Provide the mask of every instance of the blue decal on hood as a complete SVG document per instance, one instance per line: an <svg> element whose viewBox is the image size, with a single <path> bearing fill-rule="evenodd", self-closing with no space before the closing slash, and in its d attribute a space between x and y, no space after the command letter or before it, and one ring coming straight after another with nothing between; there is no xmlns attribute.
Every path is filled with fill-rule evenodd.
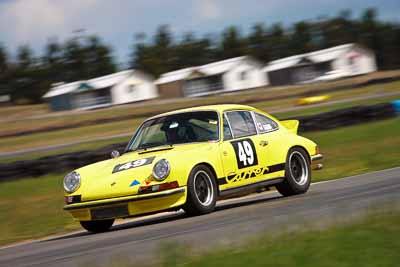
<svg viewBox="0 0 400 267"><path fill-rule="evenodd" d="M130 187L132 187L136 185L139 185L141 183L139 181L135 179L130 185Z"/></svg>

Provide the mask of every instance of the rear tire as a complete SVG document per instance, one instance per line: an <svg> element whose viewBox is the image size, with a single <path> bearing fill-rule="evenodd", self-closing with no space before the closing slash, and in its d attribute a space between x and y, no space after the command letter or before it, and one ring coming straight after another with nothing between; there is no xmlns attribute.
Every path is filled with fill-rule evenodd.
<svg viewBox="0 0 400 267"><path fill-rule="evenodd" d="M98 233L105 232L109 230L113 224L115 220L113 219L106 219L108 220L104 220L86 221L80 221L81 226L88 231L94 233Z"/></svg>
<svg viewBox="0 0 400 267"><path fill-rule="evenodd" d="M212 212L215 208L217 196L217 191L216 180L213 173L207 166L203 165L197 165L190 173L187 185L187 199L185 204L183 208L187 214L192 215L199 215L208 213Z"/></svg>
<svg viewBox="0 0 400 267"><path fill-rule="evenodd" d="M285 177L284 181L276 186L277 191L284 196L290 196L295 195L302 194L308 191L311 181L311 171L309 158L307 153L303 149L299 148L293 148L289 150L286 160L285 169Z"/></svg>

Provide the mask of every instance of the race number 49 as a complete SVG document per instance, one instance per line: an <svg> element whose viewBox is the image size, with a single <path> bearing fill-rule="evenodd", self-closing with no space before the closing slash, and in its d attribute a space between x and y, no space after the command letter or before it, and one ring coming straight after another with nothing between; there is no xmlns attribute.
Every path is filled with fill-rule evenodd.
<svg viewBox="0 0 400 267"><path fill-rule="evenodd" d="M151 157L147 158L139 159L121 164L116 165L113 170L112 173L114 173L126 170L133 168L135 168L150 164L152 163L155 157Z"/></svg>
<svg viewBox="0 0 400 267"><path fill-rule="evenodd" d="M258 164L258 161L256 152L254 144L251 139L241 139L243 140L236 141L232 141L231 143L234 149L236 156L238 167L239 169L248 167L253 166Z"/></svg>

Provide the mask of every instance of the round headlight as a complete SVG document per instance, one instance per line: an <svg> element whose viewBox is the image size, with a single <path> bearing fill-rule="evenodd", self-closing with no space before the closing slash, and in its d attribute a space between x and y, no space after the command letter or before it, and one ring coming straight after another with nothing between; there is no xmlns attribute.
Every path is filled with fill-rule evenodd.
<svg viewBox="0 0 400 267"><path fill-rule="evenodd" d="M170 166L169 162L165 159L161 159L154 165L153 170L153 176L157 181L161 181L163 180L169 175L170 171Z"/></svg>
<svg viewBox="0 0 400 267"><path fill-rule="evenodd" d="M79 188L81 181L80 175L76 172L71 172L64 177L64 183L63 181L64 190L68 193L72 193L76 191Z"/></svg>

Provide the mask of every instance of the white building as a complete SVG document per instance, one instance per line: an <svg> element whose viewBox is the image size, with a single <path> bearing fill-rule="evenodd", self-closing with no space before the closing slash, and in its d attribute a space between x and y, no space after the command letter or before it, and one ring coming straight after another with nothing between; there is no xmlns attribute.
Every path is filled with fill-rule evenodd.
<svg viewBox="0 0 400 267"><path fill-rule="evenodd" d="M138 70L128 70L84 81L79 81L66 84L62 83L56 84L43 96L49 103L52 110L89 109L140 101L146 100L158 97L158 93L152 77Z"/></svg>
<svg viewBox="0 0 400 267"><path fill-rule="evenodd" d="M190 96L199 96L232 91L259 87L267 85L268 81L266 76L262 71L262 63L248 56L242 56L212 63L200 66L192 67L174 71L162 74L160 78L156 82L159 89L159 93L161 97L166 98Z"/></svg>
<svg viewBox="0 0 400 267"><path fill-rule="evenodd" d="M377 70L375 55L373 51L363 46L355 44L345 44L339 46L304 54L289 57L269 62L263 70L268 77L271 85L283 85L317 81L329 80L339 78L369 73Z"/></svg>

